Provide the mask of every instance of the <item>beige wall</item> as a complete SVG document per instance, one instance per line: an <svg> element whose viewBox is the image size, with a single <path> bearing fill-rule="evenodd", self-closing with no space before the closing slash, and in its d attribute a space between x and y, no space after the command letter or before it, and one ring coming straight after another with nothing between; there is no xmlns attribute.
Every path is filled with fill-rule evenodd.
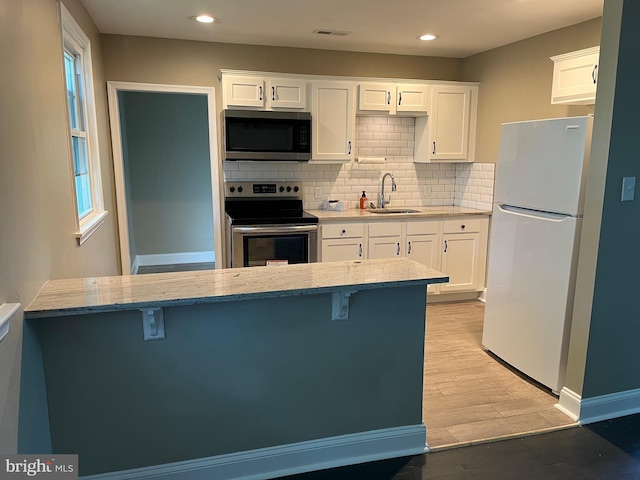
<svg viewBox="0 0 640 480"><path fill-rule="evenodd" d="M105 76L107 80L185 85L212 86L216 88L217 110L221 109L220 83L218 77L220 69L233 69L290 73L418 79L459 80L462 59L376 54L321 50L214 43L113 35L102 35Z"/></svg>
<svg viewBox="0 0 640 480"><path fill-rule="evenodd" d="M500 129L501 123L515 121L572 116L593 113L593 106L572 106L554 105L550 104L553 63L548 57L598 45L600 44L601 18L590 21L531 38L463 59L461 78L464 81L476 81L481 83L480 89L477 126L476 161L497 163Z"/></svg>
<svg viewBox="0 0 640 480"><path fill-rule="evenodd" d="M69 10L90 37L94 53L93 63L96 76L101 159L106 208L111 212L105 223L81 248L75 240L74 201L66 117L61 40L56 0L0 0L0 61L4 66L0 80L0 239L0 302L20 302L24 307L30 303L46 280L56 278L116 274L117 259L112 177L99 35L78 0L64 0ZM22 321L13 321L9 335L0 346L0 452L10 452L16 449L18 401L20 378Z"/></svg>

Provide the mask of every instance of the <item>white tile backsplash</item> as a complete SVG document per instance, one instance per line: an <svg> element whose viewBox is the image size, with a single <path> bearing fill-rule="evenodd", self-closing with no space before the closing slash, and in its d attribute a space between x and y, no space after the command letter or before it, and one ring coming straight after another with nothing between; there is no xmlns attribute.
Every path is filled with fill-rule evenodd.
<svg viewBox="0 0 640 480"><path fill-rule="evenodd" d="M455 197L455 205L490 210L492 209L493 198L494 180L495 164L487 163L474 163L470 164L456 164Z"/></svg>
<svg viewBox="0 0 640 480"><path fill-rule="evenodd" d="M294 162L224 162L223 168L225 181L242 180L262 180L277 181L298 180L304 183L304 209L320 209L324 199L341 200L351 208L358 208L362 190L366 191L369 201L377 204L381 179L385 172L391 172L396 180L397 191L392 193L389 179L385 187L385 195L391 194L391 206L396 207L457 205L490 209L492 201L494 164L448 164L444 163L422 164L413 163L415 118L406 117L362 116L356 119L355 157L386 157L386 163L313 164Z"/></svg>

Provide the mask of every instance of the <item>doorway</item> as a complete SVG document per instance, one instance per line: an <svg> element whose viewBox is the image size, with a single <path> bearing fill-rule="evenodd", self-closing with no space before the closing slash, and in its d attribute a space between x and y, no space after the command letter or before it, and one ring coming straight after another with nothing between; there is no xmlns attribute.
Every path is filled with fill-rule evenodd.
<svg viewBox="0 0 640 480"><path fill-rule="evenodd" d="M168 270L192 269L194 265L204 265L209 268L222 266L222 234L215 98L215 89L206 87L193 87L123 82L108 82L108 95L111 126L122 273L126 275L147 269L159 271L158 267L169 266Z"/></svg>

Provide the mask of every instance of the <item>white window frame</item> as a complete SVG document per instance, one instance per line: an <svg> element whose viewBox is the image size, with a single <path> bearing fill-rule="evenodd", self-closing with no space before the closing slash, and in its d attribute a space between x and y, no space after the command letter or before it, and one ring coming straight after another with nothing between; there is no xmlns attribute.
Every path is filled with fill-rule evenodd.
<svg viewBox="0 0 640 480"><path fill-rule="evenodd" d="M79 217L73 158L71 127L67 103L66 80L64 84L69 153L74 199L74 215L76 222L76 238L80 246L103 224L108 212L104 210L104 206L98 142L97 119L95 104L90 40L77 23L62 3L58 2L60 9L60 16L62 28L63 51L61 57L63 76L65 72L64 53L67 49L80 56L81 64L81 75L83 99L82 105L85 124L88 163L91 189L92 210L81 218Z"/></svg>

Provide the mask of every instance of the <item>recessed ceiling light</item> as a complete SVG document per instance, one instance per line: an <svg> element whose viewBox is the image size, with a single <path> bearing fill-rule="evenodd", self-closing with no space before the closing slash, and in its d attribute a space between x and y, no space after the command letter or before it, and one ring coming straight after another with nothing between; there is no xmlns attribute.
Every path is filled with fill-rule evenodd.
<svg viewBox="0 0 640 480"><path fill-rule="evenodd" d="M194 17L195 20L201 23L211 23L215 22L215 18L208 15L201 15Z"/></svg>
<svg viewBox="0 0 640 480"><path fill-rule="evenodd" d="M437 39L435 38L439 38L435 35L431 34L424 34L426 35L422 35L419 37L418 38L423 41L431 41Z"/></svg>

